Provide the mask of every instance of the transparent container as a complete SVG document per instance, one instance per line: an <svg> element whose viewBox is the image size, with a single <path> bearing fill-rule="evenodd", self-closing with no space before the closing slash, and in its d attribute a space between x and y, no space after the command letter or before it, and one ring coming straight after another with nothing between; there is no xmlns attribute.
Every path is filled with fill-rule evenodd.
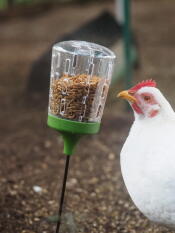
<svg viewBox="0 0 175 233"><path fill-rule="evenodd" d="M100 122L102 117L104 107L109 87L111 80L113 67L115 58L115 54L110 50L100 45L83 41L66 41L58 43L53 46L52 55L50 90L49 99L49 115L69 120L83 122Z"/></svg>

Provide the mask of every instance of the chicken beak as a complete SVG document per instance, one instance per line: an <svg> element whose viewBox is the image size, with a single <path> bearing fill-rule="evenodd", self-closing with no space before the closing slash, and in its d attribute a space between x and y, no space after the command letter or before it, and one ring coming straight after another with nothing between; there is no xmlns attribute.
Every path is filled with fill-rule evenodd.
<svg viewBox="0 0 175 233"><path fill-rule="evenodd" d="M118 98L122 98L127 100L131 102L136 102L136 98L130 94L129 95L129 91L125 90L126 91L121 91L117 96Z"/></svg>

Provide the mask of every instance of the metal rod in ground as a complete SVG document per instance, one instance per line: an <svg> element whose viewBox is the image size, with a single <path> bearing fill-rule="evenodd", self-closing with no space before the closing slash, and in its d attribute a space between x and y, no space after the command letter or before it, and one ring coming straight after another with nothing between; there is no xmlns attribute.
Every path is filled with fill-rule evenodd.
<svg viewBox="0 0 175 233"><path fill-rule="evenodd" d="M60 233L59 232L61 221L61 217L63 208L64 198L66 186L67 177L68 175L68 171L69 165L70 155L67 155L65 168L64 175L63 183L62 188L61 194L60 203L58 214L58 220L56 229L56 233Z"/></svg>

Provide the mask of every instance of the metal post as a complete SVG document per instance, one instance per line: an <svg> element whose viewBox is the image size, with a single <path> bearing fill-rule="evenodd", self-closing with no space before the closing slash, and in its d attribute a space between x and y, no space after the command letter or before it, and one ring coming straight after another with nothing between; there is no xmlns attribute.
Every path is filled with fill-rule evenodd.
<svg viewBox="0 0 175 233"><path fill-rule="evenodd" d="M66 161L65 169L64 174L62 189L60 203L58 214L58 220L56 229L56 233L59 233L61 221L62 211L63 209L64 199L66 187L67 178L68 174L69 165L70 155L65 155L67 156Z"/></svg>
<svg viewBox="0 0 175 233"><path fill-rule="evenodd" d="M125 17L124 16L124 1L122 0L115 0L116 14L116 18L119 24L122 25L124 24Z"/></svg>

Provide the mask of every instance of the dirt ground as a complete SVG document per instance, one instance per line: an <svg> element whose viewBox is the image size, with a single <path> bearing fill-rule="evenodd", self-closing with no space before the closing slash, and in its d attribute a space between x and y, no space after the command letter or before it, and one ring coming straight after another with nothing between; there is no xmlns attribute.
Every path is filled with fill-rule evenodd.
<svg viewBox="0 0 175 233"><path fill-rule="evenodd" d="M47 106L40 95L35 95L26 99L25 90L29 70L32 63L55 39L76 28L105 9L113 10L113 2L109 2L97 4L61 6L34 17L13 18L0 23L0 104L1 108L0 123L0 233L53 233L56 225L48 217L57 214L60 185L62 179L65 157L62 153L63 144L58 134L46 126L47 112ZM120 173L119 154L132 122L132 113L126 112L124 102L116 100L115 95L122 87L121 82L110 94L103 119L101 131L99 135L83 138L77 149L76 154L71 157L71 161L67 189L62 232L67 233L79 232L84 233L163 233L174 233L169 229L158 226L147 220L134 206L127 193ZM174 64L175 58L175 41L174 22L175 0L159 0L159 5L157 1L147 0L134 0L133 5L133 25L140 49L141 68L135 75L134 82L148 78L153 78L158 81L158 85L175 108L175 97L174 84L175 68ZM42 187L40 192L35 191L36 186Z"/></svg>

